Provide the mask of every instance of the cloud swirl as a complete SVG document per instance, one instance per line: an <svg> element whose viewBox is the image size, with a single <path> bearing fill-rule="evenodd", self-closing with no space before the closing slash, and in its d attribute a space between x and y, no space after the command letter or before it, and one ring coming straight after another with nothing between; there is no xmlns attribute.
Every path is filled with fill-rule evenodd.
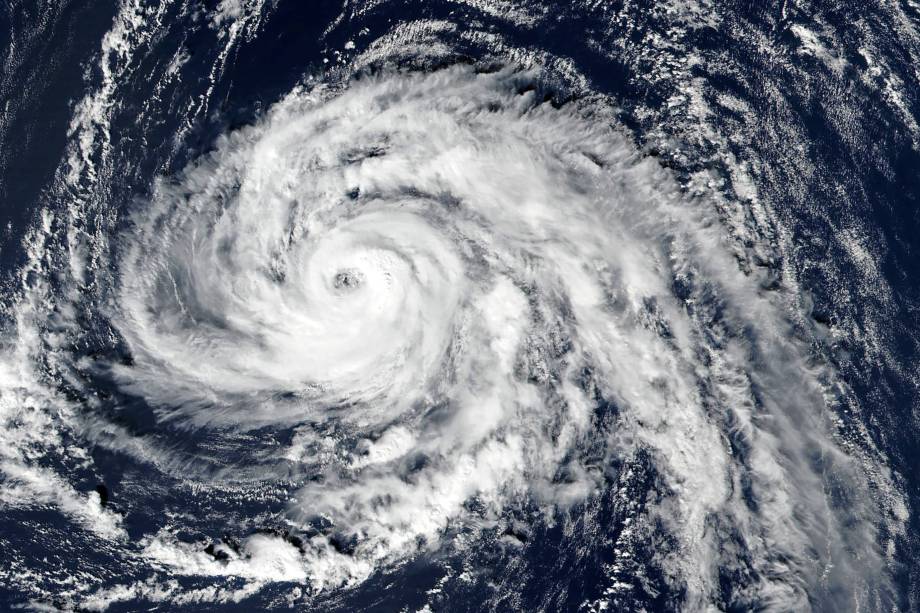
<svg viewBox="0 0 920 613"><path fill-rule="evenodd" d="M846 392L796 311L794 290L745 270L734 259L721 223L703 197L691 197L655 159L641 154L617 124L610 103L600 97L553 105L538 72L454 67L426 74L384 71L339 85L315 84L292 91L255 124L227 134L177 176L161 178L112 239L114 260L101 266L105 300L98 305L127 358L83 357L75 369L106 381L153 412L143 436L125 431L111 413L94 409L67 417L80 436L208 488L287 480L297 484L280 512L285 525L302 536L295 542L254 530L242 543L207 552L165 530L140 539L146 561L180 574L307 582L316 593L363 582L376 572L446 546L459 527L487 533L509 509L533 505L543 522L580 508L629 475L627 458L650 457L656 477L653 501L625 530L641 540L657 529L674 543L650 561L683 595L685 608L700 611L718 600L724 577L734 577L730 601L740 606L801 610L819 602L842 606L885 603L890 589L883 546L898 532L905 513L882 461L843 435L837 414ZM192 453L176 441L191 433L235 454L233 461ZM28 486L25 456L5 452L5 474ZM121 540L129 537L95 506L79 509L84 524L101 516ZM89 390L87 381L73 376L68 383ZM114 416L139 409L127 403Z"/></svg>
<svg viewBox="0 0 920 613"><path fill-rule="evenodd" d="M736 563L719 552L727 533L737 534L751 561L749 601L799 608L816 590L846 600L872 593L884 582L876 542L880 508L868 498L869 477L837 444L831 412L833 373L807 356L782 301L737 267L706 207L683 195L665 170L636 152L599 100L556 107L539 97L535 74L454 68L427 75L388 74L356 80L344 88L319 87L294 91L258 124L230 134L176 179L160 181L150 202L138 210L120 248L115 326L130 346L132 365L112 367L120 385L156 406L158 419L221 432L296 426L297 436L284 456L301 471L320 475L296 493L288 515L302 525L323 525L304 553L305 574L317 589L360 581L380 566L436 545L450 524L468 517L471 498L487 516L529 495L556 509L579 503L603 487L607 461L644 449L652 454L666 487L655 515L678 540L678 554L661 561L685 586L694 608L711 599L720 565ZM834 501L834 483L846 483L850 500Z"/></svg>

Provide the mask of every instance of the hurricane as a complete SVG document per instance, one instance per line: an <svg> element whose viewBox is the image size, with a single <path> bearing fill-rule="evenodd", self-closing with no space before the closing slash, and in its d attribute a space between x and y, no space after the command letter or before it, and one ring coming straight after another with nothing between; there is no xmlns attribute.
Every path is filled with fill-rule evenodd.
<svg viewBox="0 0 920 613"><path fill-rule="evenodd" d="M337 17L301 27L284 3L222 2L205 9L192 3L127 1L119 4L83 79L86 95L71 102L64 151L21 234L3 245L18 258L4 277L0 341L0 487L6 567L0 571L11 606L37 610L255 610L654 610L887 611L913 608L910 476L877 418L878 391L860 378L858 364L885 364L883 390L910 383L913 362L899 357L884 314L896 312L895 290L875 272L874 293L838 289L837 306L821 306L823 286L808 266L830 239L803 241L763 161L750 161L714 128L681 132L632 104L637 90L603 87L585 58L548 43L521 43L512 32L538 32L555 8L471 1L443 14L380 28L380 15L409 15L384 3L346 3ZM280 42L306 26L325 47L277 76L266 77ZM831 75L850 69L803 26L783 22L805 59ZM665 15L691 48L724 22L675 8ZM852 229L834 235L852 259L867 266L875 256ZM39 23L57 29L74 9L63 2ZM700 93L679 121L707 120ZM742 114L747 103L721 94L722 105ZM10 46L40 56L38 38ZM600 19L593 3L583 3L579 19ZM801 168L803 159L792 154L774 168ZM607 57L624 80L636 68ZM891 95L892 113L912 114ZM28 72L12 50L6 64ZM700 165L706 146L722 152ZM8 16L32 14L15 3Z"/></svg>

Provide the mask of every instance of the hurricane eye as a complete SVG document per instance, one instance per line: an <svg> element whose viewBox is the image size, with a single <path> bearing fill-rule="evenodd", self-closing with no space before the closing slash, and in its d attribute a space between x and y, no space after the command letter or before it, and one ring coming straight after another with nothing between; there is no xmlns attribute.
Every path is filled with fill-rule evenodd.
<svg viewBox="0 0 920 613"><path fill-rule="evenodd" d="M333 278L333 286L337 291L344 292L348 292L356 290L364 283L364 275L358 269L344 269L338 271Z"/></svg>

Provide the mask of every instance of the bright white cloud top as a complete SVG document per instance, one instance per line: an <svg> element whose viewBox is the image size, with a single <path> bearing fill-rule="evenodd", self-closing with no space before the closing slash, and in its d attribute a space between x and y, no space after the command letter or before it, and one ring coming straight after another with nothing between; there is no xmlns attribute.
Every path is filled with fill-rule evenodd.
<svg viewBox="0 0 920 613"><path fill-rule="evenodd" d="M289 500L285 521L312 534L300 553L282 540L256 533L223 565L165 533L148 537L144 551L152 562L181 572L304 581L316 592L359 583L378 570L440 547L453 526L489 526L508 509L533 500L548 518L598 494L624 459L648 453L660 478L657 500L633 530L663 529L675 542L656 562L685 589L689 608L706 608L727 565L752 577L750 600L789 610L806 606L811 593L844 603L875 598L886 590L885 559L877 543L898 503L883 469L868 452L844 451L833 414L839 388L835 373L813 356L785 290L769 291L735 262L709 205L683 196L668 172L624 138L603 99L574 102L559 108L541 100L538 74L453 68L426 75L385 72L338 88L319 86L293 91L256 124L228 134L179 176L161 180L118 238L106 316L131 351L129 363L93 363L92 369L112 375L120 388L154 406L157 424L232 439L269 428L296 428L289 444L260 448L249 459L230 466L186 458L156 436L130 445L104 437L112 425L98 417L74 419L85 434L173 472L215 485L312 475Z"/></svg>
<svg viewBox="0 0 920 613"><path fill-rule="evenodd" d="M142 71L147 52L163 42L172 9L195 23L205 14L190 4L124 2L102 44L96 87L74 106L66 155L38 223L25 238L26 264L2 303L5 326L0 335L0 509L54 509L136 567L153 568L154 578L101 589L67 585L69 603L100 610L118 601L237 602L272 584L295 582L300 596L357 587L420 556L471 551L479 538L523 549L528 529L520 520L600 533L598 501L613 495L624 510L613 558L602 560L611 595L651 567L691 611L719 607L726 592L739 608L876 610L892 602L895 540L904 538L907 505L859 417L840 419L860 406L829 361L791 265L777 281L743 263L735 242L744 215L767 218L746 165L724 155L740 203L733 214L706 189L687 189L619 125L613 101L595 93L572 59L512 44L493 32L457 30L459 40L492 46L491 56L532 68L453 67L430 72L368 68L411 57L437 63L455 56L437 37L456 26L435 19L394 25L371 43L351 36L324 78L309 78L247 126L227 132L180 173L158 177L138 202L108 201L123 161L115 117L129 107L119 88ZM242 499L272 498L252 517L236 508L213 513L227 537L205 550L199 515L164 504L164 525L140 535L98 495L75 486L94 476L92 454L101 449L134 462L194 493L233 493ZM188 78L203 87L173 136L177 153L201 118L216 113L211 96L241 43L256 38L264 2L224 0L205 21L220 41L206 74ZM708 141L727 151L729 140L703 121L711 114L693 76L699 57L657 35L642 42L641 54L663 54L652 80L683 79L665 106L699 120ZM171 108L169 91L193 56L182 38L142 109L145 140L161 121L153 107ZM487 15L526 29L540 27L541 11L469 1ZM182 590L174 577L241 578L245 584ZM561 106L543 95L558 75L580 95ZM666 33L684 35L692 13L717 22L713 7L692 5ZM807 53L827 60L817 35L796 25ZM722 97L725 106L747 112L746 103ZM895 82L887 82L889 104L899 99Z"/></svg>

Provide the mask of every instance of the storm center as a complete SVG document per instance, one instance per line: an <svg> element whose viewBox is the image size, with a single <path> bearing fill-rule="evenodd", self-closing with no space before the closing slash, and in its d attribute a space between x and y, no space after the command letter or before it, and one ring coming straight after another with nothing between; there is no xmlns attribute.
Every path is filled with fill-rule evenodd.
<svg viewBox="0 0 920 613"><path fill-rule="evenodd" d="M358 269L342 269L337 272L333 279L333 285L336 290L341 291L351 291L355 290L362 285L364 278L363 274Z"/></svg>

